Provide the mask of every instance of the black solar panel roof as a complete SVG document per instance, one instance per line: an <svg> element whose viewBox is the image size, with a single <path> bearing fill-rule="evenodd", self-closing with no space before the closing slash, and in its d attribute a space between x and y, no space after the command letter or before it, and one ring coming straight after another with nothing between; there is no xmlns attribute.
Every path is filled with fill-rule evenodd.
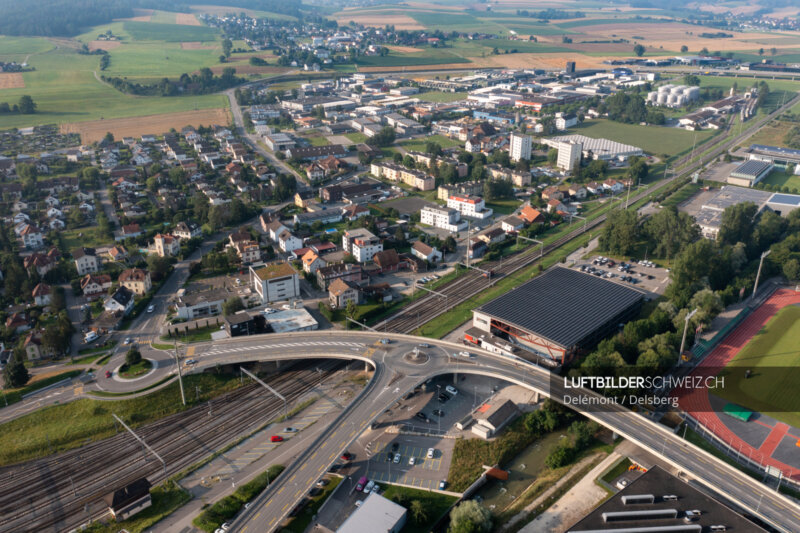
<svg viewBox="0 0 800 533"><path fill-rule="evenodd" d="M643 298L642 293L617 283L563 267L556 267L478 308L482 312L514 326L529 331L567 348L578 343L613 317L621 313Z"/></svg>

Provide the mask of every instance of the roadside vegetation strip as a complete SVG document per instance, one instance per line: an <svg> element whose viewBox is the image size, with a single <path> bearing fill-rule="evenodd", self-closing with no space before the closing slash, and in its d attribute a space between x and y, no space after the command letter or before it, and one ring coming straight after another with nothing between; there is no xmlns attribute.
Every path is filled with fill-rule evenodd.
<svg viewBox="0 0 800 533"><path fill-rule="evenodd" d="M83 357L75 358L68 363L68 365L87 365L92 363L99 358L104 356L106 354L100 353L95 354L87 355Z"/></svg>
<svg viewBox="0 0 800 533"><path fill-rule="evenodd" d="M272 465L264 472L251 481L241 486L232 494L223 498L206 509L192 521L193 525L208 533L214 533L223 523L232 519L244 506L264 490L268 485L276 479L285 468L281 465Z"/></svg>
<svg viewBox="0 0 800 533"><path fill-rule="evenodd" d="M389 485L381 495L407 508L411 508L413 502L419 501L425 511L424 521L421 516L416 521L412 511L407 518L406 525L403 529L403 533L428 533L442 516L457 502L458 498L444 493L426 490L415 489L401 486Z"/></svg>
<svg viewBox="0 0 800 533"><path fill-rule="evenodd" d="M177 375L167 375L156 382L143 388L134 391L126 392L93 391L86 393L90 396L96 396L100 398L109 398L126 399L131 398L137 395L160 387L166 383L177 379Z"/></svg>
<svg viewBox="0 0 800 533"><path fill-rule="evenodd" d="M27 395L66 379L71 379L81 374L83 370L70 370L39 380L17 389L3 390L4 401L0 401L0 406L5 406L6 400L9 405L20 401Z"/></svg>
<svg viewBox="0 0 800 533"><path fill-rule="evenodd" d="M98 353L107 351L113 349L116 345L118 341L111 341L113 342L101 344L100 346L96 346L92 348L85 348L78 351L78 355L85 355Z"/></svg>
<svg viewBox="0 0 800 533"><path fill-rule="evenodd" d="M599 453L594 449L581 456L572 464L546 473L542 476L537 476L536 480L522 496L513 504L513 508L519 510L523 508L547 490L556 485L558 481L565 476L569 476L568 480L550 494L546 501L531 511L526 513L523 519L519 520L512 526L504 530L505 533L517 533L537 517L549 508L585 477L604 459L607 454L604 450ZM582 468L574 473L570 472L572 467L590 453L594 453L598 455ZM500 517L508 516L505 512ZM512 517L510 515L506 521ZM507 511L512 510L508 507Z"/></svg>
<svg viewBox="0 0 800 533"><path fill-rule="evenodd" d="M112 521L107 523L101 522L95 522L83 531L90 533L117 533L121 531L127 531L131 533L141 533L149 529L161 520L185 504L192 499L192 494L173 481L167 481L151 489L152 506L138 513L132 518L118 522Z"/></svg>
<svg viewBox="0 0 800 533"><path fill-rule="evenodd" d="M342 478L336 476L330 478L329 483L317 496L311 497L311 502L303 508L298 516L292 518L288 524L281 529L281 533L289 532L292 533L304 533L326 500L335 489L341 482ZM405 528L402 530L407 533Z"/></svg>
<svg viewBox="0 0 800 533"><path fill-rule="evenodd" d="M0 425L0 466L42 457L85 445L87 441L96 441L112 436L116 433L112 412L124 419L133 428L185 410L197 403L201 403L239 387L239 380L237 375L199 374L184 377L184 385L187 390L194 390L198 386L199 396L187 395L187 406L182 406L178 384L174 383L151 394L124 400L79 399L66 403L43 408L24 416Z"/></svg>

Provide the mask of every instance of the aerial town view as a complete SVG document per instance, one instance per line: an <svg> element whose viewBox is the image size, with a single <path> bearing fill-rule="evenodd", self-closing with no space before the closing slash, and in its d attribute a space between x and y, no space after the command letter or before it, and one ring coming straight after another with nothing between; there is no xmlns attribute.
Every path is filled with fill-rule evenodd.
<svg viewBox="0 0 800 533"><path fill-rule="evenodd" d="M800 533L800 0L209 0L209 5L163 0L0 0L0 533Z"/></svg>

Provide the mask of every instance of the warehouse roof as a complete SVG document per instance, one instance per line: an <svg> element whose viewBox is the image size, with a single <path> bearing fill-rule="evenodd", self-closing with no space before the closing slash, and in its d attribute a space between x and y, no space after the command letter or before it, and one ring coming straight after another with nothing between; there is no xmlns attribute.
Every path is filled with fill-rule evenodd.
<svg viewBox="0 0 800 533"><path fill-rule="evenodd" d="M769 199L768 203L777 204L790 205L796 207L800 207L800 195L786 194L780 193L776 193Z"/></svg>
<svg viewBox="0 0 800 533"><path fill-rule="evenodd" d="M570 533L593 533L629 531L696 532L709 531L711 526L722 525L729 531L765 532L762 528L728 507L659 467L654 466L566 531ZM694 513L695 508L700 513Z"/></svg>
<svg viewBox="0 0 800 533"><path fill-rule="evenodd" d="M758 160L748 160L731 172L731 176L753 179L757 178L763 173L771 169L772 165L771 163Z"/></svg>
<svg viewBox="0 0 800 533"><path fill-rule="evenodd" d="M337 533L360 533L365 531L378 532L388 532L396 530L398 524L405 520L406 509L398 504L375 493L370 493L359 508L347 518L337 531Z"/></svg>
<svg viewBox="0 0 800 533"><path fill-rule="evenodd" d="M519 328L529 331L565 347L574 346L609 320L643 299L642 293L628 287L568 268L556 267L482 306L478 310Z"/></svg>

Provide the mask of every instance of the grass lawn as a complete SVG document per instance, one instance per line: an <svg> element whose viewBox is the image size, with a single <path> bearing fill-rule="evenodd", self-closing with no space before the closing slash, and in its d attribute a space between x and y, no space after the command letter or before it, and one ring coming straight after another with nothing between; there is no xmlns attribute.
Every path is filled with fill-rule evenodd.
<svg viewBox="0 0 800 533"><path fill-rule="evenodd" d="M102 355L102 353L98 353L90 355L75 359L68 364L72 365L87 365L92 363Z"/></svg>
<svg viewBox="0 0 800 533"><path fill-rule="evenodd" d="M408 151L425 151L425 146L427 142L434 142L440 145L443 149L462 146L462 142L440 135L433 135L417 139L409 139L397 143Z"/></svg>
<svg viewBox="0 0 800 533"><path fill-rule="evenodd" d="M569 133L579 134L594 138L606 138L614 141L639 147L650 154L667 154L672 157L692 150L696 135L697 147L702 142L713 136L714 132L710 130L698 132L692 132L677 128L670 128L655 126L646 126L627 124L602 119L587 121L577 127L570 129Z"/></svg>
<svg viewBox="0 0 800 533"><path fill-rule="evenodd" d="M800 425L800 388L796 387L800 378L800 308L792 305L780 310L748 343L734 358L720 374L725 377L725 388L713 391L715 394L729 401L755 411L761 412L792 425L796 426ZM752 376L748 379L744 378L744 369L752 370Z"/></svg>
<svg viewBox="0 0 800 533"><path fill-rule="evenodd" d="M330 478L330 482L319 495L311 498L311 503L305 506L298 515L291 519L286 526L281 529L281 533L291 532L292 533L303 533L316 515L320 508L336 487L341 483L342 479L335 476Z"/></svg>
<svg viewBox="0 0 800 533"><path fill-rule="evenodd" d="M686 201L699 191L704 186L700 183L695 184L691 183L687 183L677 191L660 204L664 207L677 206Z"/></svg>
<svg viewBox="0 0 800 533"><path fill-rule="evenodd" d="M788 187L792 193L796 193L800 188L800 176L788 173L783 170L775 168L767 177L763 179L761 183L781 187Z"/></svg>
<svg viewBox="0 0 800 533"><path fill-rule="evenodd" d="M142 359L140 362L134 365L130 366L127 363L122 365L119 372L120 376L125 379L132 379L145 374L150 370L152 363L146 359Z"/></svg>
<svg viewBox="0 0 800 533"><path fill-rule="evenodd" d="M85 348L78 351L79 355L100 353L112 349L116 345L116 341L112 342L107 342L101 345L98 345L92 348Z"/></svg>
<svg viewBox="0 0 800 533"><path fill-rule="evenodd" d="M168 481L151 489L152 505L129 519L119 522L111 522L107 524L96 522L83 531L90 533L116 533L123 530L133 533L140 533L151 528L156 523L173 512L192 499L192 495L177 483Z"/></svg>
<svg viewBox="0 0 800 533"><path fill-rule="evenodd" d="M305 136L304 138L309 141L312 146L325 146L331 144L326 138L321 135L312 135L310 136Z"/></svg>
<svg viewBox="0 0 800 533"><path fill-rule="evenodd" d="M486 203L487 207L492 209L496 213L503 214L503 215L512 213L515 210L522 204L522 200L512 199L499 199Z"/></svg>
<svg viewBox="0 0 800 533"><path fill-rule="evenodd" d="M759 144L771 146L787 147L784 141L785 136L789 130L794 124L790 122L776 120L767 124L745 142L747 145L754 144Z"/></svg>
<svg viewBox="0 0 800 533"><path fill-rule="evenodd" d="M365 143L368 139L364 133L358 132L350 132L343 135L354 143L359 144Z"/></svg>
<svg viewBox="0 0 800 533"><path fill-rule="evenodd" d="M629 458L625 458L606 472L600 479L601 479L610 485L612 484L614 480L623 474L628 471L628 467L632 464Z"/></svg>
<svg viewBox="0 0 800 533"><path fill-rule="evenodd" d="M43 408L24 416L0 425L0 464L4 465L37 458L85 445L87 440L95 441L115 435L115 425L110 413L114 412L134 428L175 413L180 412L197 403L201 403L240 386L238 376L231 374L201 374L184 376L184 386L189 390L195 390L195 386L199 387L200 393L196 401L194 395L187 396L187 407L182 406L178 384L174 383L149 395L126 400L106 400L80 399L63 404Z"/></svg>
<svg viewBox="0 0 800 533"><path fill-rule="evenodd" d="M419 524L415 524L413 519L410 515L401 533L426 533L430 531L432 527L450 508L457 501L456 497L437 492L409 488L399 486L389 485L381 495L386 498L392 500L396 498L406 502L403 506L408 507L412 501L418 500L423 504L428 516L428 520Z"/></svg>
<svg viewBox="0 0 800 533"><path fill-rule="evenodd" d="M218 34L218 30L205 26L195 26L172 24L168 24L155 22L124 21L123 28L134 40L145 41L154 41L177 42L211 41L215 40Z"/></svg>
<svg viewBox="0 0 800 533"><path fill-rule="evenodd" d="M359 66L382 67L408 66L425 65L434 65L460 63L470 64L470 60L463 57L448 49L430 48L426 48L422 52L402 53L392 51L386 56L360 56L357 61Z"/></svg>
<svg viewBox="0 0 800 533"><path fill-rule="evenodd" d="M462 100L465 100L467 96L466 93L458 92L453 93L451 92L429 91L413 96L422 101L430 102L445 103Z"/></svg>
<svg viewBox="0 0 800 533"><path fill-rule="evenodd" d="M220 330L220 326L216 325L195 329L191 329L186 332L180 330L180 325L178 325L179 331L179 336L178 340L185 343L200 342L211 340L212 333ZM173 340L167 336L163 336L161 340L170 341Z"/></svg>

